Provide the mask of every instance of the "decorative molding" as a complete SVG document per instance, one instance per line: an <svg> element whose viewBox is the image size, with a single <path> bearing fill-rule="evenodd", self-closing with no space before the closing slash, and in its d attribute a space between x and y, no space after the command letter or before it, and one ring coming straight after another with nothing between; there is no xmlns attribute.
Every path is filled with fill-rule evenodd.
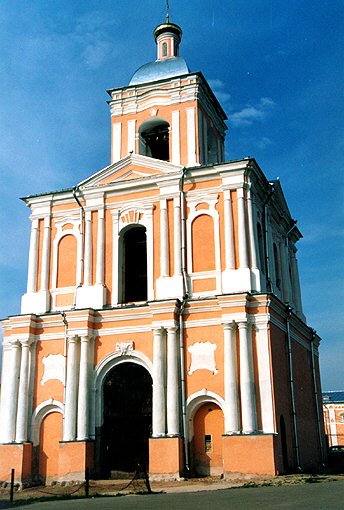
<svg viewBox="0 0 344 510"><path fill-rule="evenodd" d="M44 372L41 380L41 384L43 387L45 383L50 380L59 380L63 385L64 381L64 369L65 365L64 356L61 354L50 354L42 358L42 363L44 366Z"/></svg>
<svg viewBox="0 0 344 510"><path fill-rule="evenodd" d="M118 353L122 356L129 355L134 351L134 342L132 341L130 342L117 342L116 345L116 353Z"/></svg>
<svg viewBox="0 0 344 510"><path fill-rule="evenodd" d="M216 369L215 356L215 351L217 348L217 343L205 342L197 342L190 346L189 346L188 350L191 355L191 364L189 369L188 374L191 375L196 371L201 369L205 369L211 371L214 375L218 374L218 370Z"/></svg>

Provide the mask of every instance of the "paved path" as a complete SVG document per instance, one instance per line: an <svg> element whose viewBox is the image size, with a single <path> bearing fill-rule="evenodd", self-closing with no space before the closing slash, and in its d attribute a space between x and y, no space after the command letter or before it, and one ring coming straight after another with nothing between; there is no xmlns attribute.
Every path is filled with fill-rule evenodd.
<svg viewBox="0 0 344 510"><path fill-rule="evenodd" d="M42 502L28 505L15 505L15 508L31 510L125 510L129 509L144 510L244 510L270 509L344 510L344 480L319 483L308 483L301 485L293 485L272 487L226 489L214 491L202 491L191 493L173 493L138 496L130 495L126 496L76 500ZM4 507L0 502L0 508L10 508L9 504Z"/></svg>

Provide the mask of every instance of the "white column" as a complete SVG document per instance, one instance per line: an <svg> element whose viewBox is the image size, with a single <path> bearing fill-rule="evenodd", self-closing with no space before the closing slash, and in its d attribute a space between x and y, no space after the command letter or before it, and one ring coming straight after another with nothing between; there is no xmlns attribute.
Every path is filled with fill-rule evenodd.
<svg viewBox="0 0 344 510"><path fill-rule="evenodd" d="M148 300L150 301L154 300L154 239L153 216L153 206L147 206L145 209L146 224L147 226L146 230L147 248L147 288Z"/></svg>
<svg viewBox="0 0 344 510"><path fill-rule="evenodd" d="M21 354L20 373L19 382L18 399L17 410L16 433L16 442L20 443L28 441L28 412L29 390L29 383L30 379L29 368L29 364L30 346L31 342L28 338L20 341L21 345Z"/></svg>
<svg viewBox="0 0 344 510"><path fill-rule="evenodd" d="M127 122L128 138L128 154L133 153L135 153L135 138L136 120L130 120Z"/></svg>
<svg viewBox="0 0 344 510"><path fill-rule="evenodd" d="M235 268L234 243L233 230L232 208L231 203L231 194L230 190L224 190L224 210L225 232L225 250L226 270L233 269Z"/></svg>
<svg viewBox="0 0 344 510"><path fill-rule="evenodd" d="M174 198L174 276L181 276L181 211L180 196Z"/></svg>
<svg viewBox="0 0 344 510"><path fill-rule="evenodd" d="M39 220L35 217L32 221L31 228L30 245L29 254L28 273L27 292L35 292L36 290L37 268L38 256L39 226Z"/></svg>
<svg viewBox="0 0 344 510"><path fill-rule="evenodd" d="M88 439L89 435L88 425L89 423L89 336L82 336L80 340L80 363L79 376L78 399L77 426L77 440L83 440Z"/></svg>
<svg viewBox="0 0 344 510"><path fill-rule="evenodd" d="M272 387L271 374L271 363L269 345L269 338L268 323L263 323L265 324L255 324L257 352L257 357L259 380L259 389L260 403L262 427L263 433L274 433L275 431L273 405Z"/></svg>
<svg viewBox="0 0 344 510"><path fill-rule="evenodd" d="M224 325L224 381L225 403L225 429L226 435L240 431L239 412L239 400L238 381L237 360L236 337L236 326L234 321Z"/></svg>
<svg viewBox="0 0 344 510"><path fill-rule="evenodd" d="M112 126L112 142L111 159L111 163L118 162L121 158L121 123L113 123Z"/></svg>
<svg viewBox="0 0 344 510"><path fill-rule="evenodd" d="M203 118L203 125L204 151L204 165L208 164L209 157L208 156L208 132L207 119L205 115Z"/></svg>
<svg viewBox="0 0 344 510"><path fill-rule="evenodd" d="M283 301L286 303L290 303L291 297L290 281L289 272L287 252L287 248L285 242L281 242L279 246L280 250L281 262L282 282L283 296Z"/></svg>
<svg viewBox="0 0 344 510"><path fill-rule="evenodd" d="M164 345L165 341L162 328L153 329L154 340L153 341L153 400L152 407L153 437L159 437L164 436L166 432L165 393L165 358L166 350Z"/></svg>
<svg viewBox="0 0 344 510"><path fill-rule="evenodd" d="M7 379L2 379L1 404L1 425L2 431L1 435L3 443L10 443L15 441L18 392L20 365L21 351L20 342L16 340L11 342L11 347L9 353L9 369L7 372Z"/></svg>
<svg viewBox="0 0 344 510"><path fill-rule="evenodd" d="M251 263L251 269L258 269L257 258L257 238L255 220L254 222L255 217L253 209L253 202L251 194L251 190L250 187L247 191L247 202L248 218L249 240L250 247Z"/></svg>
<svg viewBox="0 0 344 510"><path fill-rule="evenodd" d="M301 293L298 266L296 255L296 248L294 247L291 261L292 263L293 290L295 310L297 314L302 314L302 310Z"/></svg>
<svg viewBox="0 0 344 510"><path fill-rule="evenodd" d="M88 210L85 213L85 236L84 259L84 285L88 286L92 284L92 212Z"/></svg>
<svg viewBox="0 0 344 510"><path fill-rule="evenodd" d="M242 425L242 429L243 433L251 433L257 430L256 404L253 362L252 344L251 325L246 322L242 322L238 324L240 345L240 379L241 401Z"/></svg>
<svg viewBox="0 0 344 510"><path fill-rule="evenodd" d="M96 270L96 283L100 285L104 285L104 209L98 209L98 218L97 241L97 249Z"/></svg>
<svg viewBox="0 0 344 510"><path fill-rule="evenodd" d="M71 441L75 440L76 436L77 401L78 374L77 359L79 338L76 336L68 337L68 350L67 369L66 392L64 424L64 430L63 441Z"/></svg>
<svg viewBox="0 0 344 510"><path fill-rule="evenodd" d="M51 235L50 216L46 216L44 219L43 246L42 244L42 258L41 281L41 290L46 292L49 288L49 278L50 256L50 241Z"/></svg>
<svg viewBox="0 0 344 510"><path fill-rule="evenodd" d="M187 149L188 159L187 166L191 167L196 165L196 138L195 115L195 108L194 107L186 109L187 117Z"/></svg>
<svg viewBox="0 0 344 510"><path fill-rule="evenodd" d="M178 361L177 338L176 334L177 328L175 327L167 328L167 431L169 436L174 436L179 435L180 430L179 423L179 389L178 366Z"/></svg>
<svg viewBox="0 0 344 510"><path fill-rule="evenodd" d="M244 188L238 188L237 191L238 220L238 228L239 260L239 264L240 268L248 268L248 258L247 241L246 228L245 209Z"/></svg>
<svg viewBox="0 0 344 510"><path fill-rule="evenodd" d="M168 223L167 200L162 198L160 201L160 276L164 277L169 276L169 250L168 227Z"/></svg>
<svg viewBox="0 0 344 510"><path fill-rule="evenodd" d="M120 299L119 290L119 213L117 209L112 212L113 225L112 232L112 293L112 305L114 306L118 304Z"/></svg>
<svg viewBox="0 0 344 510"><path fill-rule="evenodd" d="M172 112L172 163L176 165L180 165L180 114L179 110L176 110Z"/></svg>

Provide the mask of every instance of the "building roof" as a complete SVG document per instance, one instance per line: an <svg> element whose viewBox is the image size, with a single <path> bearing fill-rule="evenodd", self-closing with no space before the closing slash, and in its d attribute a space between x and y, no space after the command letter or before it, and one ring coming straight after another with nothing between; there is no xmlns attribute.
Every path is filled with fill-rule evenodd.
<svg viewBox="0 0 344 510"><path fill-rule="evenodd" d="M339 403L344 402L344 390L342 391L330 391L324 392L322 393L323 401L324 404L331 402L332 403Z"/></svg>
<svg viewBox="0 0 344 510"><path fill-rule="evenodd" d="M129 85L134 85L156 81L167 78L170 78L191 73L183 57L177 57L173 57L162 60L153 61L143 65L135 72L130 81Z"/></svg>

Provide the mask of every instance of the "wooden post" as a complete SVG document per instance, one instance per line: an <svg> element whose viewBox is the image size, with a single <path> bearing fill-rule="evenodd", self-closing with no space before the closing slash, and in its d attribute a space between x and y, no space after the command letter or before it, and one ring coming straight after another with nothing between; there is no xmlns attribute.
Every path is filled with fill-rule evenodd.
<svg viewBox="0 0 344 510"><path fill-rule="evenodd" d="M10 501L12 504L14 497L14 478L15 470L13 467L11 470L11 476L10 493Z"/></svg>

